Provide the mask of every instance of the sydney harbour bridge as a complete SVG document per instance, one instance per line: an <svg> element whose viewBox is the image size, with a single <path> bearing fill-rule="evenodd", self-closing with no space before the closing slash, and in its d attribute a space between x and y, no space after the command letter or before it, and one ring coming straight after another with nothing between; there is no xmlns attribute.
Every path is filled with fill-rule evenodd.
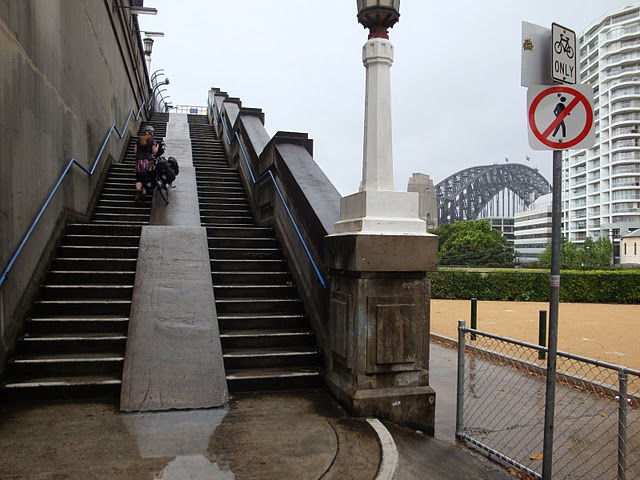
<svg viewBox="0 0 640 480"><path fill-rule="evenodd" d="M460 220L471 220L479 218L482 212L499 202L500 194L503 196L502 211L516 212L521 210L518 206L525 210L536 199L551 192L551 185L537 170L521 164L511 164L507 163L472 167L458 172L450 176L435 186L435 192L438 205L438 224L449 223ZM499 214L495 216L505 216Z"/></svg>

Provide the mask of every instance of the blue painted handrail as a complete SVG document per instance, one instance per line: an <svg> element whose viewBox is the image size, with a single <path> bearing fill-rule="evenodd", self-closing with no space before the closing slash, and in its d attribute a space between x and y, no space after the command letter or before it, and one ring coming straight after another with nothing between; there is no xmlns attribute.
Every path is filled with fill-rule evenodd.
<svg viewBox="0 0 640 480"><path fill-rule="evenodd" d="M259 178L256 178L253 172L247 155L237 132L235 132L235 139L238 143L245 162L254 185L267 176L270 178L290 220L294 228L304 250L322 287L327 289L327 284L322 275L316 263L313 258L309 248L304 239L298 227L279 187L270 169L266 170ZM213 104L210 109L218 126L222 122L224 132L227 139L228 144L231 145L232 141L229 136L225 122L222 119L220 114L217 110L217 106Z"/></svg>
<svg viewBox="0 0 640 480"><path fill-rule="evenodd" d="M4 269L0 278L0 288L4 284L7 279L10 272L38 224L42 216L48 207L70 169L74 165L90 176L92 176L100 160L111 134L115 131L121 141L127 130L128 124L133 114L136 121L140 118L143 108L148 107L145 101L140 107L136 114L132 107L129 113L121 134L115 124L113 124L107 134L90 170L87 169L75 159L71 159L66 166L46 200L40 209L37 215Z"/></svg>

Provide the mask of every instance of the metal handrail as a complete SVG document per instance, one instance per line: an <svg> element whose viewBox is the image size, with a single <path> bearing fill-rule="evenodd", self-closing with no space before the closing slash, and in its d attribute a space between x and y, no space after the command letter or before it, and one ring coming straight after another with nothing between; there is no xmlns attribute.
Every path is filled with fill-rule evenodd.
<svg viewBox="0 0 640 480"><path fill-rule="evenodd" d="M243 156L253 183L254 185L267 176L270 178L290 220L294 228L303 248L322 287L327 289L327 284L322 275L316 263L313 259L311 252L302 235L298 227L279 187L276 182L271 169L267 169L260 177L256 179L251 167L249 160L242 143L237 132L235 132L235 136ZM211 110L214 115L216 123L219 125L222 119L220 114L217 110L217 106L213 103ZM226 124L222 121L223 130L227 139L228 144L231 145L232 141L228 135Z"/></svg>
<svg viewBox="0 0 640 480"><path fill-rule="evenodd" d="M121 133L115 124L111 126L99 151L90 170L87 169L76 160L72 158L68 163L59 178L46 200L40 209L36 217L23 237L19 245L12 255L9 261L3 270L0 280L0 288L4 284L8 277L8 275L20 255L54 196L57 192L66 175L74 164L89 176L92 176L101 158L102 154L111 135L115 131L121 141L127 129L128 124L133 113L136 121L140 118L143 108L150 108L145 101L140 107L136 114L132 107L129 113L126 121Z"/></svg>

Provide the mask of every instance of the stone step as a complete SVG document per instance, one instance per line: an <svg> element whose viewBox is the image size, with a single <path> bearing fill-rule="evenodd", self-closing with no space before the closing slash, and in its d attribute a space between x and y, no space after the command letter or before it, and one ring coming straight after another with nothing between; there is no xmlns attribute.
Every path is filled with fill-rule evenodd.
<svg viewBox="0 0 640 480"><path fill-rule="evenodd" d="M118 398L120 394L121 382L121 375L111 374L112 375L88 376L75 376L69 375L46 378L37 377L25 379L15 379L3 384L0 390L0 396L6 401L32 401L37 400L41 401L54 400L73 400L95 398Z"/></svg>
<svg viewBox="0 0 640 480"><path fill-rule="evenodd" d="M123 165L119 168L111 168L106 179L106 183L115 181L122 182L126 180L129 181L135 181L134 163L128 165Z"/></svg>
<svg viewBox="0 0 640 480"><path fill-rule="evenodd" d="M71 317L67 318L63 317L32 317L28 323L28 330L31 336L54 335L76 335L88 333L93 334L113 334L126 335L128 329L129 317L108 317Z"/></svg>
<svg viewBox="0 0 640 480"><path fill-rule="evenodd" d="M234 187L243 188L241 178L234 172L229 174L225 174L221 172L215 172L207 173L198 171L197 174L200 187Z"/></svg>
<svg viewBox="0 0 640 480"><path fill-rule="evenodd" d="M209 251L211 259L220 260L251 260L274 259L283 259L281 250L278 248L230 248L209 248Z"/></svg>
<svg viewBox="0 0 640 480"><path fill-rule="evenodd" d="M220 336L223 350L244 348L257 349L273 347L304 346L311 346L315 345L315 336L313 332L309 330L260 329L246 329L242 330L221 331Z"/></svg>
<svg viewBox="0 0 640 480"><path fill-rule="evenodd" d="M292 281L290 273L285 271L265 272L261 271L249 272L222 272L214 271L212 274L212 280L214 284L227 285L251 285L274 284L292 284Z"/></svg>
<svg viewBox="0 0 640 480"><path fill-rule="evenodd" d="M93 353L124 352L126 343L126 335L106 334L87 334L80 335L52 335L33 337L24 337L18 340L17 345L21 356L35 356L58 355L89 353Z"/></svg>
<svg viewBox="0 0 640 480"><path fill-rule="evenodd" d="M107 219L95 219L96 223L98 223L106 225L117 225L121 223L119 222L113 218L109 218ZM148 220L135 222L131 222L130 220L127 220L127 223L133 223L139 225L149 225L150 222Z"/></svg>
<svg viewBox="0 0 640 480"><path fill-rule="evenodd" d="M68 245L64 244L57 249L57 258L76 258L91 259L95 258L104 259L108 258L129 259L136 259L138 254L138 245L132 246L127 246L121 245L117 246L105 245Z"/></svg>
<svg viewBox="0 0 640 480"><path fill-rule="evenodd" d="M149 216L151 211L151 202L150 198L140 203L135 203L135 194L130 191L125 194L110 195L110 200L105 201L101 200L98 205L101 211L107 212L109 208L111 211L132 213Z"/></svg>
<svg viewBox="0 0 640 480"><path fill-rule="evenodd" d="M287 390L310 389L320 387L323 383L322 370L316 367L298 368L289 367L289 368L282 367L280 368L269 368L237 370L233 369L226 371L227 382L229 390L233 393L241 392L264 391Z"/></svg>
<svg viewBox="0 0 640 480"><path fill-rule="evenodd" d="M292 285L271 285L267 284L251 285L244 285L214 284L214 288L216 299L241 299L245 298L260 299L287 298L297 296L297 289Z"/></svg>
<svg viewBox="0 0 640 480"><path fill-rule="evenodd" d="M89 271L52 270L46 273L46 284L69 285L83 284L86 285L133 285L135 281L135 271Z"/></svg>
<svg viewBox="0 0 640 480"><path fill-rule="evenodd" d="M67 285L45 284L40 289L41 300L55 300L59 301L72 300L98 300L131 299L133 294L133 284L129 285L90 285L86 284L74 285Z"/></svg>
<svg viewBox="0 0 640 480"><path fill-rule="evenodd" d="M302 346L302 347L289 346L291 347L280 347L249 349L233 349L223 350L223 358L226 371L232 370L265 368L288 367L318 367L321 363L321 355L315 348Z"/></svg>
<svg viewBox="0 0 640 480"><path fill-rule="evenodd" d="M207 227L207 234L208 238L226 237L249 238L274 238L275 234L273 228L262 227L253 226L239 227L226 226L212 227Z"/></svg>
<svg viewBox="0 0 640 480"><path fill-rule="evenodd" d="M142 230L139 225L130 225L108 226L93 223L77 224L68 224L65 234L109 236L140 236Z"/></svg>
<svg viewBox="0 0 640 480"><path fill-rule="evenodd" d="M218 206L213 207L207 206L202 205L200 209L200 213L202 217L237 217L244 218L249 217L253 219L252 213L249 208L241 208L235 207L221 208Z"/></svg>
<svg viewBox="0 0 640 480"><path fill-rule="evenodd" d="M124 355L115 353L107 354L94 354L74 355L41 356L29 358L16 358L12 360L10 365L12 373L18 378L23 378L37 376L42 377L49 376L72 375L85 375L116 374L121 375L124 363Z"/></svg>
<svg viewBox="0 0 640 480"><path fill-rule="evenodd" d="M71 246L94 246L107 247L111 246L128 247L138 248L140 236L138 235L125 236L83 235L66 234L62 241L62 245L66 247Z"/></svg>
<svg viewBox="0 0 640 480"><path fill-rule="evenodd" d="M224 315L233 313L256 314L262 313L285 314L304 314L302 302L299 298L293 298L216 298L216 309L219 315Z"/></svg>
<svg viewBox="0 0 640 480"><path fill-rule="evenodd" d="M143 213L96 213L94 217L94 222L110 223L114 223L137 224L144 225L149 223L149 214Z"/></svg>
<svg viewBox="0 0 640 480"><path fill-rule="evenodd" d="M200 208L201 223L207 230L211 271L228 384L231 391L255 391L269 389L316 388L322 383L322 357L315 347L316 337L309 328L302 301L299 297L273 229L256 226L243 183L236 169L227 164L225 151L220 141L214 146L198 138L196 131L191 131L192 145Z"/></svg>
<svg viewBox="0 0 640 480"><path fill-rule="evenodd" d="M232 205L242 205L249 206L248 200L244 192L229 193L219 192L199 192L197 194L199 203L205 206L209 203L220 204L228 203Z"/></svg>
<svg viewBox="0 0 640 480"><path fill-rule="evenodd" d="M226 314L218 314L218 320L221 331L231 330L256 329L297 329L306 328L308 318L303 314L277 314L259 313L255 314L243 313L230 313Z"/></svg>
<svg viewBox="0 0 640 480"><path fill-rule="evenodd" d="M286 262L282 259L243 260L212 259L210 262L211 271L222 272L281 272L287 269Z"/></svg>
<svg viewBox="0 0 640 480"><path fill-rule="evenodd" d="M225 217L208 215L201 215L201 224L206 227L213 226L229 225L230 226L251 226L255 224L252 216L241 216Z"/></svg>
<svg viewBox="0 0 640 480"><path fill-rule="evenodd" d="M58 316L81 315L119 315L128 316L130 311L131 303L131 299L106 300L39 300L33 303L33 314L40 316L45 314Z"/></svg>
<svg viewBox="0 0 640 480"><path fill-rule="evenodd" d="M135 194L131 192L126 196L130 197L126 200L117 202L100 202L97 207L95 213L97 215L113 218L113 217L128 218L129 215L133 215L144 220L148 219L150 215L150 199L143 202L137 203L135 201Z"/></svg>
<svg viewBox="0 0 640 480"><path fill-rule="evenodd" d="M90 259L80 258L53 258L51 266L52 270L59 271L63 270L76 271L115 271L119 272L126 271L135 272L137 260L137 258L123 259L105 258L101 259L95 258Z"/></svg>
<svg viewBox="0 0 640 480"><path fill-rule="evenodd" d="M37 301L33 303L31 316L25 323L25 335L16 342L16 355L10 362L8 370L11 376L0 389L3 398L21 400L76 399L106 397L117 398L119 394L140 235L143 226L150 222L151 196L142 204L134 203L133 145L138 138L132 137L128 144L125 162L111 166L98 201L94 217L90 223L74 223L67 226L60 245L52 259ZM165 124L157 118L168 120L168 115L158 117L154 114L153 124L159 139L166 133ZM150 122L142 122L142 127Z"/></svg>
<svg viewBox="0 0 640 480"><path fill-rule="evenodd" d="M209 248L227 248L250 249L261 249L266 248L275 249L279 249L279 243L276 238L272 237L255 238L251 237L208 237L208 244Z"/></svg>
<svg viewBox="0 0 640 480"><path fill-rule="evenodd" d="M212 165L209 165L205 167L196 167L196 175L199 181L219 180L224 181L231 181L235 180L240 182L240 177L238 173L234 168L226 166L224 167L216 167Z"/></svg>
<svg viewBox="0 0 640 480"><path fill-rule="evenodd" d="M202 195L206 196L209 194L227 194L246 197L246 195L243 187L241 184L235 185L231 185L225 186L221 184L208 184L204 185L202 184L198 186L198 196Z"/></svg>
<svg viewBox="0 0 640 480"><path fill-rule="evenodd" d="M234 198L226 198L223 196L205 199L204 197L199 199L200 210L210 211L211 210L216 210L222 212L229 210L240 211L247 214L252 214L249 204L246 198L242 198L238 197Z"/></svg>
<svg viewBox="0 0 640 480"><path fill-rule="evenodd" d="M217 168L224 169L227 168L231 168L223 154L219 155L213 155L207 156L199 155L195 154L193 158L193 164L196 169L197 173L198 169Z"/></svg>

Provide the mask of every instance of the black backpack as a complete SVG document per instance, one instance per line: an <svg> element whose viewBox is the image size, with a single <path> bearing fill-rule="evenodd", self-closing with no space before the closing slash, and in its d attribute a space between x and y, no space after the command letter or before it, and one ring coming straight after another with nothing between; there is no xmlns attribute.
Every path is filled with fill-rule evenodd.
<svg viewBox="0 0 640 480"><path fill-rule="evenodd" d="M179 173L179 166L177 160L173 157L169 157L167 161L169 166L174 172L174 173L176 177Z"/></svg>
<svg viewBox="0 0 640 480"><path fill-rule="evenodd" d="M156 167L155 166L157 175L161 178L164 184L171 184L175 180L176 176L174 170L170 166L167 159L161 157L157 160Z"/></svg>

